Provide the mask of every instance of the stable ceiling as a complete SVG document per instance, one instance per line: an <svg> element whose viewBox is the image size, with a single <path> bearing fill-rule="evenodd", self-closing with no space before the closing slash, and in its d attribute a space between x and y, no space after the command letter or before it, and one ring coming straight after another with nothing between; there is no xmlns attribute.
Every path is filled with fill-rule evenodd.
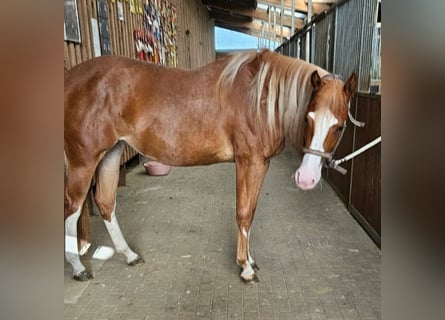
<svg viewBox="0 0 445 320"><path fill-rule="evenodd" d="M304 26L308 10L308 0L209 0L202 0L202 2L207 8L209 12L209 18L214 20L216 26L244 33L263 38L269 38L280 42L291 37L292 31L292 11L294 16L294 31L296 32ZM312 11L313 15L319 14L334 4L339 0L312 0ZM294 2L294 10L292 10L292 2Z"/></svg>

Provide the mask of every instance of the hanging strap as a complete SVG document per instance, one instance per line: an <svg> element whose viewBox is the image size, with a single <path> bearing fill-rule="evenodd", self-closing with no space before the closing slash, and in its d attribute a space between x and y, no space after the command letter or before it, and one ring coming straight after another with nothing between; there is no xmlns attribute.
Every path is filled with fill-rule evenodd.
<svg viewBox="0 0 445 320"><path fill-rule="evenodd" d="M350 111L350 108L348 108L348 116L350 120L354 125L360 127L362 127L366 124L363 122L361 122L355 119L352 115Z"/></svg>

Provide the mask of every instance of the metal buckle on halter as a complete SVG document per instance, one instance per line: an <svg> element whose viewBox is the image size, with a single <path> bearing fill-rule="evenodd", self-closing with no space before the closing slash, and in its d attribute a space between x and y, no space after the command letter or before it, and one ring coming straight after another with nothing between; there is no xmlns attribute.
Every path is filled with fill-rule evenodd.
<svg viewBox="0 0 445 320"><path fill-rule="evenodd" d="M328 168L329 168L333 169L337 171L343 175L344 175L348 172L347 171L346 169L342 167L337 164L336 163L334 159L330 159L332 160L326 161L324 165Z"/></svg>

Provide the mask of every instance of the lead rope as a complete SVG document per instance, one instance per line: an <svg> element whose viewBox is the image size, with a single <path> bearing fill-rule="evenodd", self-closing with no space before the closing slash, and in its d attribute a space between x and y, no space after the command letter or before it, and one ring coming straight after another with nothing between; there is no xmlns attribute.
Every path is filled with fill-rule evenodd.
<svg viewBox="0 0 445 320"><path fill-rule="evenodd" d="M353 158L367 150L372 147L381 142L381 136L379 136L379 137L370 142L362 147L346 156L341 159L337 160L333 160L334 165L337 165L347 161Z"/></svg>
<svg viewBox="0 0 445 320"><path fill-rule="evenodd" d="M381 142L381 136L380 136L377 138L353 152L338 160L330 159L327 161L326 166L333 169L338 171L339 172L344 175L347 173L347 170L340 166L338 165L342 163L350 160L367 150L371 148L377 144ZM338 145L336 145L336 146L333 152L334 152ZM344 131L343 129L342 134L342 136Z"/></svg>

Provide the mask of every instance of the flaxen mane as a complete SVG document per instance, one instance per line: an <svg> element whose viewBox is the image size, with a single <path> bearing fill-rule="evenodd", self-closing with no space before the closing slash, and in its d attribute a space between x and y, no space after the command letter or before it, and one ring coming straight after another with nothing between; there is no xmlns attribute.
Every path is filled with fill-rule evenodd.
<svg viewBox="0 0 445 320"><path fill-rule="evenodd" d="M217 89L221 95L228 92L235 83L237 74L243 66L252 63L257 59L259 60L257 73L254 75L250 85L251 89L248 95L250 107L254 109L259 118L262 119L261 115L266 114L266 123L263 123L265 130L273 130L278 125L286 138L291 144L298 146L302 142L300 126L310 99L312 91L310 80L311 74L316 69L321 77L326 76L328 72L312 64L265 50L260 52L245 52L234 54L222 72L217 84Z"/></svg>

